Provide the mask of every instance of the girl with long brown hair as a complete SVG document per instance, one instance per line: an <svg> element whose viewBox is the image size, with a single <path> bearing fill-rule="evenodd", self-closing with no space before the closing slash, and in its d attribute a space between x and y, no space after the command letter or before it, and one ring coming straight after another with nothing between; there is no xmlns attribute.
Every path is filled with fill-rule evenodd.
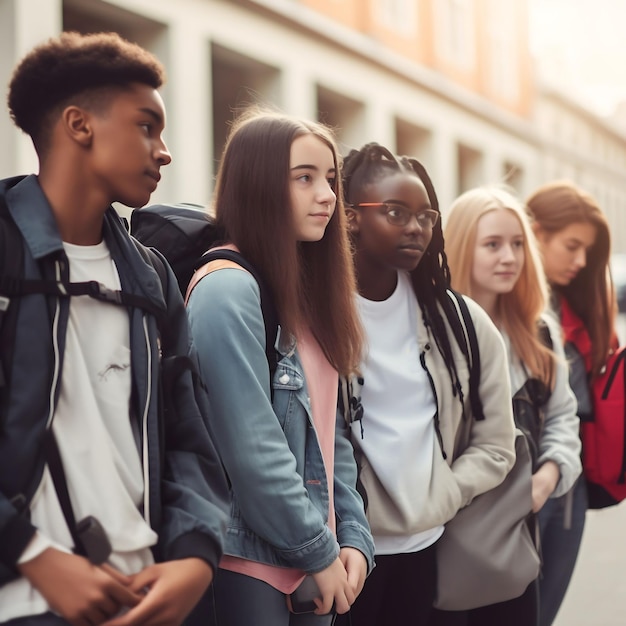
<svg viewBox="0 0 626 626"><path fill-rule="evenodd" d="M614 293L609 271L610 235L608 223L596 200L588 193L570 181L552 181L540 187L528 198L527 203L542 256L544 270L553 293L552 306L561 321L565 350L570 367L570 383L578 402L578 414L582 422L593 420L593 408L589 386L600 373L617 342L614 324L615 312ZM550 626L556 616L570 581L581 543L587 507L597 508L615 503L601 487L587 482L581 477L568 495L549 502L540 515L543 543L543 574L540 584L541 603L540 626Z"/></svg>
<svg viewBox="0 0 626 626"><path fill-rule="evenodd" d="M194 286L187 302L193 337L198 350L202 375L214 408L213 430L231 485L232 505L225 550L214 588L217 623L221 626L331 624L331 612L346 613L360 591L373 562L373 546L361 499L356 490L356 468L345 422L336 419L338 376L354 373L361 355L362 333L353 301L355 286L341 196L337 150L331 132L322 125L276 113L253 111L238 118L230 132L217 178L214 212L225 245L240 252L256 269L269 290L280 324L276 346L278 362L270 380L259 286L250 274L231 262L216 261L216 266ZM307 614L289 613L287 599L308 576L318 594Z"/></svg>

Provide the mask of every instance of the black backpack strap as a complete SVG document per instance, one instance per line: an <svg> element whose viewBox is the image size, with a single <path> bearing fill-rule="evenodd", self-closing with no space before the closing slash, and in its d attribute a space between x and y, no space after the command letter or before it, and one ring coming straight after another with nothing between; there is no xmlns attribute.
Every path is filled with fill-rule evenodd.
<svg viewBox="0 0 626 626"><path fill-rule="evenodd" d="M51 425L46 431L44 437L44 454L54 486L66 523L74 544L74 552L88 559L95 565L99 565L107 561L112 551L112 547L105 530L94 516L88 516L77 522L74 513L69 494L65 472L55 436Z"/></svg>
<svg viewBox="0 0 626 626"><path fill-rule="evenodd" d="M52 425L46 431L44 437L44 453L58 499L69 530L75 546L74 551L82 556L87 556L86 551L77 531L77 525L68 490L67 485L66 477L56 439L52 431Z"/></svg>
<svg viewBox="0 0 626 626"><path fill-rule="evenodd" d="M137 239L133 238L136 247L146 262L150 264L158 274L161 284L163 294L166 301L168 292L168 274L164 263L160 256L153 249L142 244ZM158 310L155 314L159 331L162 341L162 347L165 354L170 354L170 348L172 341L169 331L169 326L165 318L163 311Z"/></svg>
<svg viewBox="0 0 626 626"><path fill-rule="evenodd" d="M196 263L195 268L197 269L209 262L216 260L228 260L237 264L250 273L259 285L261 306L265 326L266 344L266 357L268 362L270 373L270 382L276 369L278 361L277 353L275 347L278 331L279 322L277 313L271 293L267 285L254 266L238 252L225 248L207 251Z"/></svg>
<svg viewBox="0 0 626 626"><path fill-rule="evenodd" d="M74 282L66 283L59 281L40 279L25 279L2 275L0 279L0 293L10 297L17 297L35 294L51 295L59 297L86 296L108 303L127 306L141 309L156 316L161 314L160 309L145 297L139 296L119 290L113 290L96 281Z"/></svg>
<svg viewBox="0 0 626 626"><path fill-rule="evenodd" d="M469 378L470 392L470 403L474 419L479 420L485 419L482 403L480 396L479 389L481 372L480 351L474 324L470 313L466 303L462 295L452 290L447 291L454 299L461 314L461 318L465 331L469 348L470 368Z"/></svg>

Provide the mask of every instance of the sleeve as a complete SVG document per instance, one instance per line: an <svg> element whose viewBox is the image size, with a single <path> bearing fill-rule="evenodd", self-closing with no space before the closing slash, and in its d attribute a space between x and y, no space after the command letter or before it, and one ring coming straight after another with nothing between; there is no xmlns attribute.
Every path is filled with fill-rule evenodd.
<svg viewBox="0 0 626 626"><path fill-rule="evenodd" d="M337 536L340 547L351 547L360 550L364 555L367 561L369 574L374 566L374 545L369 526L365 514L363 501L356 488L357 480L357 467L355 459L348 426L342 412L338 409L336 418L335 441L334 498L337 526Z"/></svg>
<svg viewBox="0 0 626 626"><path fill-rule="evenodd" d="M37 532L36 527L30 523L28 517L18 510L14 505L4 494L0 494L0 585L17 576L16 565Z"/></svg>
<svg viewBox="0 0 626 626"><path fill-rule="evenodd" d="M161 360L161 375L165 378L167 368L173 369L169 394L163 410L162 439L163 470L160 487L162 503L158 559L167 561L191 557L202 558L216 571L223 550L229 501L228 487L223 466L214 442L212 427L213 414L204 388L199 378L197 357L192 345L187 316L177 282L168 265L167 322L173 348Z"/></svg>
<svg viewBox="0 0 626 626"><path fill-rule="evenodd" d="M188 305L192 334L199 354L201 373L208 390L214 411L213 431L231 484L231 488L246 525L275 549L289 566L315 572L324 569L338 556L338 546L335 537L309 498L301 477L296 470L296 461L271 403L269 371L265 350L265 332L258 285L251 275L241 270L227 268L211 273L200 281L192 293Z"/></svg>
<svg viewBox="0 0 626 626"><path fill-rule="evenodd" d="M453 462L452 469L461 492L463 506L469 504L474 497L491 489L502 482L515 461L515 426L513 417L507 355L505 346L500 333L484 310L469 298L464 297L470 311L475 327L479 346L481 367L479 387L479 394L482 402L485 420L469 419L469 442L466 448Z"/></svg>
<svg viewBox="0 0 626 626"><path fill-rule="evenodd" d="M577 415L577 402L568 382L569 376L568 365L563 348L560 329L549 316L544 316L553 341L553 350L556 356L556 372L554 388L544 408L544 426L540 441L538 462L539 466L547 461L554 461L559 466L560 478L556 488L551 497L558 497L569 491L582 470L580 455L581 451L581 442L579 434L579 419Z"/></svg>

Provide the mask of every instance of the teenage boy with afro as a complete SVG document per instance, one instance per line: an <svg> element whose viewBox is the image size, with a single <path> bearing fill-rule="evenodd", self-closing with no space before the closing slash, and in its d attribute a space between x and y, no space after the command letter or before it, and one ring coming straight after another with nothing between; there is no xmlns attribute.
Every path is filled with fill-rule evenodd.
<svg viewBox="0 0 626 626"><path fill-rule="evenodd" d="M210 583L222 552L228 493L222 466L211 439L206 395L196 382L195 365L183 302L174 275L165 264L163 283L152 257L132 240L110 203L139 207L147 203L171 157L161 136L165 125L165 107L157 90L163 82L163 68L151 54L111 33L88 35L65 33L32 50L16 68L9 87L8 104L14 123L31 137L39 159L39 174L0 180L0 228L12 226L24 254L20 277L56 286L54 290L11 297L8 315L17 310L11 362L2 361L4 384L0 389L0 624L181 624ZM159 379L161 348L177 362L187 364L175 383L176 411L160 411ZM104 528L95 541L102 548L105 534L113 548L94 558L76 528L90 515ZM83 295L66 296L71 283L100 282L105 299ZM75 525L61 502L65 484ZM65 478L59 481L50 469L61 465ZM122 293L136 301L110 302ZM52 449L58 449L61 463L55 464ZM161 346L159 328L169 337Z"/></svg>

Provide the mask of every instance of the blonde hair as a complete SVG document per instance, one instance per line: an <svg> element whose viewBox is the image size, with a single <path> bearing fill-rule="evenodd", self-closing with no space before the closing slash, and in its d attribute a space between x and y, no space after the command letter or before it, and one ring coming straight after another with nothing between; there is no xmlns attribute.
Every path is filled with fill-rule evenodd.
<svg viewBox="0 0 626 626"><path fill-rule="evenodd" d="M467 191L454 201L447 217L444 232L452 288L472 298L472 271L478 223L481 217L492 211L505 210L515 215L520 223L523 234L524 263L519 277L510 293L498 295L496 306L500 324L510 339L513 350L533 375L552 388L554 383L555 359L553 351L542 343L539 333L540 319L548 304L548 285L543 271L537 244L524 205L505 186L484 186Z"/></svg>

